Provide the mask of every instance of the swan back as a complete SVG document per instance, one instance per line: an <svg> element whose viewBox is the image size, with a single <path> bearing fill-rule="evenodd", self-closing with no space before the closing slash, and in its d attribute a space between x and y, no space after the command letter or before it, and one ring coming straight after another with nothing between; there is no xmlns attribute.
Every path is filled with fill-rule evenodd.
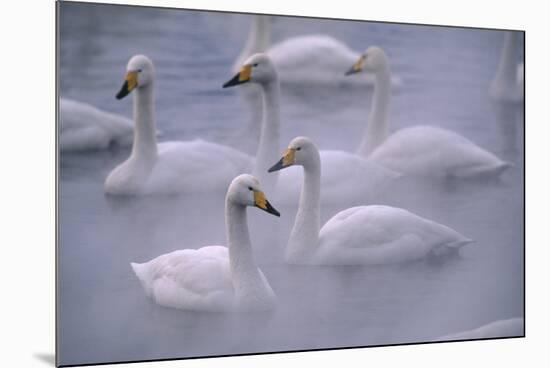
<svg viewBox="0 0 550 368"><path fill-rule="evenodd" d="M237 174L251 170L252 162L251 157L233 148L215 143L204 141L199 139L185 142L164 142L159 145L159 158L147 178L142 180L142 193L147 194L208 193L208 192L219 193L225 191L232 179Z"/></svg>
<svg viewBox="0 0 550 368"><path fill-rule="evenodd" d="M233 291L229 270L228 248L221 246L209 246L198 249L189 249L179 250L162 255L146 263L141 264L131 263L132 267L143 287L147 296L151 298L160 305L176 308L191 310L216 311L234 308Z"/></svg>
<svg viewBox="0 0 550 368"><path fill-rule="evenodd" d="M386 206L374 205L353 207L340 212L333 217L324 225L319 234L320 246L315 261L321 264L386 264L417 260L423 258L432 253L437 254L445 253L444 247L450 252L472 241L448 227L423 218L403 209Z"/></svg>
<svg viewBox="0 0 550 368"><path fill-rule="evenodd" d="M272 57L278 68L290 71L294 68L298 68L303 71L305 67L313 69L332 69L336 72L355 60L358 54L343 43L329 36L320 34L314 34L312 35L298 36L287 39L273 46L268 50L268 54Z"/></svg>
<svg viewBox="0 0 550 368"><path fill-rule="evenodd" d="M133 137L133 122L129 119L123 116L103 111L89 104L80 102L65 98L59 98L59 146L61 151L77 151L86 150L105 149L114 144L121 146L127 146L131 145Z"/></svg>
<svg viewBox="0 0 550 368"><path fill-rule="evenodd" d="M415 127L401 129L393 134L371 154L369 158L395 171L414 176L459 178L463 179L497 175L511 166L488 151L483 149L464 137L454 132L445 129L429 126L413 126Z"/></svg>

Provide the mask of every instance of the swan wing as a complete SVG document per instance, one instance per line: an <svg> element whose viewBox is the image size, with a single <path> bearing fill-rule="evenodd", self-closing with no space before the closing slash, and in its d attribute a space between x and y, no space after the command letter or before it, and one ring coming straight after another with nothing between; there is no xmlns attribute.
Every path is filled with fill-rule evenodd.
<svg viewBox="0 0 550 368"><path fill-rule="evenodd" d="M159 157L147 184L148 191L153 192L177 193L190 192L204 192L221 190L225 191L233 178L243 173L250 171L252 166L252 157L230 147L200 140L184 142L167 142L159 145Z"/></svg>
<svg viewBox="0 0 550 368"><path fill-rule="evenodd" d="M353 207L340 212L330 219L322 228L320 232L320 247L317 256L317 262L335 264L376 264L393 263L416 260L424 257L441 247L457 248L471 241L452 229L445 226L423 218L403 209L393 207L374 205Z"/></svg>
<svg viewBox="0 0 550 368"><path fill-rule="evenodd" d="M409 128L402 129L393 134L373 152L369 158L395 171L414 176L435 176L464 178L498 174L510 165L466 138L454 132L444 129L428 126L417 126Z"/></svg>
<svg viewBox="0 0 550 368"><path fill-rule="evenodd" d="M387 190L392 183L401 175L370 160L366 160L349 152L333 150L320 151L322 168L321 173L321 196L323 203L353 202L359 199L363 202L372 200L378 195ZM287 203L297 203L299 198L301 185L303 181L303 173L301 167L291 167L281 171L278 181L278 199Z"/></svg>
<svg viewBox="0 0 550 368"><path fill-rule="evenodd" d="M270 47L267 53L280 70L309 67L329 68L340 71L344 70L356 61L359 55L342 42L330 36L318 34L308 35L292 37L282 41Z"/></svg>
<svg viewBox="0 0 550 368"><path fill-rule="evenodd" d="M337 85L356 85L361 86L374 84L374 75L365 75L360 78L350 78L344 76L344 72L359 58L359 54L344 43L331 36L320 34L312 34L288 38L270 47L267 53L273 61L280 73L280 77L283 84L290 85L298 83L319 84L333 83ZM392 76L392 87L399 87L403 84L399 77Z"/></svg>
<svg viewBox="0 0 550 368"><path fill-rule="evenodd" d="M359 197L364 201L373 199L378 195L383 192L401 175L392 170L382 166L373 161L366 160L359 156L348 152L335 150L320 151L322 166L321 186L322 196L332 199L342 198L342 196Z"/></svg>
<svg viewBox="0 0 550 368"><path fill-rule="evenodd" d="M200 310L218 310L232 307L233 288L230 276L228 251L226 247L220 246L207 246L196 250L192 249L179 250L162 255L146 263L140 264L132 264L134 271L144 287L146 294L159 304L164 306L183 309Z"/></svg>
<svg viewBox="0 0 550 368"><path fill-rule="evenodd" d="M89 104L84 103L60 97L59 104L59 144L61 151L72 151L102 149L108 148L111 144L115 143L123 146L127 146L131 144L133 137L133 122L128 118L101 110Z"/></svg>

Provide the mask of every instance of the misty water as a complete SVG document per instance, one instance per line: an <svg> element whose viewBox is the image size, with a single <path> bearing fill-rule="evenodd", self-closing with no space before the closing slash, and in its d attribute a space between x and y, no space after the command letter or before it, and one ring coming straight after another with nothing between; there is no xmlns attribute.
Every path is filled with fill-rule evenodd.
<svg viewBox="0 0 550 368"><path fill-rule="evenodd" d="M498 31L290 18L277 18L273 23L272 38L276 41L299 34L328 33L358 51L375 44L386 49L392 69L404 83L392 96L390 130L418 124L430 124L452 129L516 165L498 180L445 185L409 182L385 194L376 203L399 206L449 226L477 241L454 257L398 265L370 267L309 267L284 265L283 253L297 207L273 204L282 214L280 219L250 207L249 224L256 260L279 298L276 311L265 314L191 312L161 307L147 298L129 263L143 262L172 250L224 243L223 194L119 199L104 196L103 183L109 172L129 155L129 149L119 148L101 152L61 153L59 163L58 340L60 364L105 362L374 345L426 341L455 332L472 329L492 321L523 316L524 269L523 238L523 113L520 107L494 104L487 93L499 58L504 34ZM156 99L159 140L186 140L198 137L250 150L245 133L247 117L235 88L222 90L221 85L231 77L230 67L244 44L251 18L247 15L83 5L62 3L60 23L59 94L131 117L131 97L118 101L114 96L122 84L127 60L135 53L147 54L155 63L157 72ZM281 149L296 135L309 135L320 147L353 151L359 143L369 108L369 90L328 90L306 88L294 93L284 88ZM324 222L341 208L322 207Z"/></svg>

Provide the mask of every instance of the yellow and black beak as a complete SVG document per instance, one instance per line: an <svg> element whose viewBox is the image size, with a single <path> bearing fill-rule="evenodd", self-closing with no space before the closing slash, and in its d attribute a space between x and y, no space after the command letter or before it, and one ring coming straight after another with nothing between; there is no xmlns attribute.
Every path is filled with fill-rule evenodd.
<svg viewBox="0 0 550 368"><path fill-rule="evenodd" d="M295 155L296 149L291 148L287 148L283 154L282 158L274 165L270 168L269 167L268 172L271 172L278 171L287 167L292 166L295 162Z"/></svg>
<svg viewBox="0 0 550 368"><path fill-rule="evenodd" d="M116 97L117 99L121 99L128 95L138 84L138 71L128 71L126 74L124 83L120 90L117 94Z"/></svg>
<svg viewBox="0 0 550 368"><path fill-rule="evenodd" d="M252 67L251 65L244 65L238 73L230 80L224 84L223 83L223 88L225 88L245 83L250 81L250 78Z"/></svg>
<svg viewBox="0 0 550 368"><path fill-rule="evenodd" d="M347 76L360 72L363 70L364 63L366 58L363 54L353 65L345 74Z"/></svg>
<svg viewBox="0 0 550 368"><path fill-rule="evenodd" d="M262 191L256 191L255 189L254 194L254 202L255 206L265 211L278 217L280 217L280 214L269 202Z"/></svg>

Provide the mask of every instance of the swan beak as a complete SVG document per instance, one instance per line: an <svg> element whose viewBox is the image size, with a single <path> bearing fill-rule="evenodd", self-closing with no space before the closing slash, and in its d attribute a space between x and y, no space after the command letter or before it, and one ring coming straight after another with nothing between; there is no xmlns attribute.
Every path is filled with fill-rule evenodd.
<svg viewBox="0 0 550 368"><path fill-rule="evenodd" d="M255 206L265 211L278 217L280 217L280 214L267 200L264 193L260 191L254 191L254 200Z"/></svg>
<svg viewBox="0 0 550 368"><path fill-rule="evenodd" d="M274 165L270 168L269 168L268 172L271 172L278 171L287 167L292 166L295 162L295 152L296 150L292 148L289 148L285 150L285 151L282 158Z"/></svg>
<svg viewBox="0 0 550 368"><path fill-rule="evenodd" d="M125 77L125 81L119 92L117 93L116 97L117 99L121 99L128 95L137 85L138 84L137 79L138 72L136 71L128 71Z"/></svg>
<svg viewBox="0 0 550 368"><path fill-rule="evenodd" d="M252 67L251 65L246 65L241 68L241 69L233 78L224 84L223 83L223 88L225 88L245 83L250 81L250 78Z"/></svg>
<svg viewBox="0 0 550 368"><path fill-rule="evenodd" d="M363 55L362 55L345 74L347 76L357 73L361 72L363 69L363 65L365 60L365 56Z"/></svg>

